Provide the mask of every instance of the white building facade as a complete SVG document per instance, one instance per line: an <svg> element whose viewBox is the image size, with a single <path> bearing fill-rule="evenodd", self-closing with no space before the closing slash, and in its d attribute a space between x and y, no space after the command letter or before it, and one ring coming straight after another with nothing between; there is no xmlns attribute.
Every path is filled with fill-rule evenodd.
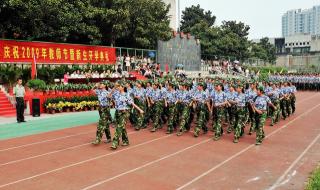
<svg viewBox="0 0 320 190"><path fill-rule="evenodd" d="M303 34L320 35L320 5L316 6L312 7L314 8L304 10L298 9L289 11L282 16L282 37L286 37L298 34Z"/></svg>

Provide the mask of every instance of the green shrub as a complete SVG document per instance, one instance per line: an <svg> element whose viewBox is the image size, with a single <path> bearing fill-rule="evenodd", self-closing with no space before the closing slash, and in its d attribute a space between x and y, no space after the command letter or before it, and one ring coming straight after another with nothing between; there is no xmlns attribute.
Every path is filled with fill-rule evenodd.
<svg viewBox="0 0 320 190"><path fill-rule="evenodd" d="M320 168L318 167L312 174L309 179L309 180L305 189L308 190L319 190L320 188Z"/></svg>
<svg viewBox="0 0 320 190"><path fill-rule="evenodd" d="M27 82L27 86L31 89L38 90L44 90L46 89L46 85L44 81L39 79L32 79L34 80L30 80Z"/></svg>

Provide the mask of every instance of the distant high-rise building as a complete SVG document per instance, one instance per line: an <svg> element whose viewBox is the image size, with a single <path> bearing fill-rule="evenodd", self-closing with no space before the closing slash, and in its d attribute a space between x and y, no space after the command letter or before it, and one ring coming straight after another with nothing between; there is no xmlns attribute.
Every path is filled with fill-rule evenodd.
<svg viewBox="0 0 320 190"><path fill-rule="evenodd" d="M177 19L177 13L176 8L177 10L176 0L164 0L162 1L168 5L170 4L169 17L170 15L170 27L174 30L176 31L177 29L177 23L176 25Z"/></svg>
<svg viewBox="0 0 320 190"><path fill-rule="evenodd" d="M304 10L298 9L289 11L282 16L282 36L285 37L297 34L304 34L319 35L320 33L320 5L316 6L312 7L314 8Z"/></svg>

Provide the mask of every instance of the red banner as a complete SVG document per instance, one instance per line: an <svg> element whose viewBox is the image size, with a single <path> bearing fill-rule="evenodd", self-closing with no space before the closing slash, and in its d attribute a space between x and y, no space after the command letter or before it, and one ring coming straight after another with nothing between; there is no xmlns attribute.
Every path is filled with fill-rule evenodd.
<svg viewBox="0 0 320 190"><path fill-rule="evenodd" d="M70 44L47 43L45 42L27 42L11 40L0 40L0 62L7 62L31 63L35 56L37 64L42 63L68 63L72 64L76 63L81 64L91 63L96 64L114 64L116 61L116 52L115 48L106 47L102 46L93 46Z"/></svg>

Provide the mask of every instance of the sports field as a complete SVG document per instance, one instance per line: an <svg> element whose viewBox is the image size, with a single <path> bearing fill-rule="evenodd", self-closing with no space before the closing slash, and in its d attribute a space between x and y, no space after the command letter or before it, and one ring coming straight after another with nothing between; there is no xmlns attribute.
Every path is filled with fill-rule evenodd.
<svg viewBox="0 0 320 190"><path fill-rule="evenodd" d="M165 128L155 133L150 133L148 129L136 132L131 126L127 126L131 146L121 147L115 151L110 150L110 145L102 144L98 146L91 145L91 141L95 138L96 124L98 117L98 112L88 112L77 115L64 116L32 121L20 125L12 124L0 126L0 185L0 189L22 189L26 190L49 189L98 189L137 190L196 189L226 189L245 190L278 189L303 190L310 172L316 167L320 157L320 93L308 92L298 92L297 96L296 111L295 115L273 127L269 127L269 119L265 128L266 138L261 146L255 146L255 136L245 135L237 145L233 143L233 134L224 134L220 141L212 141L212 132L195 139L191 132L180 137L165 134Z"/></svg>

